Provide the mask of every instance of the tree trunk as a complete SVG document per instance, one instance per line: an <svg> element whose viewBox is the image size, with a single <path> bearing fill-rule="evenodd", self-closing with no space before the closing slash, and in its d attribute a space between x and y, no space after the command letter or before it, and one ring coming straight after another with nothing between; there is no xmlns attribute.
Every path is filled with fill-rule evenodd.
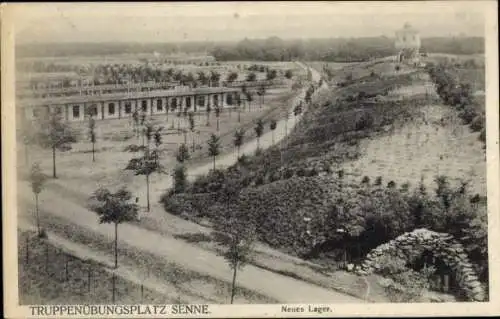
<svg viewBox="0 0 500 319"><path fill-rule="evenodd" d="M53 167L53 178L57 178L56 171L56 149L54 145L52 148Z"/></svg>
<svg viewBox="0 0 500 319"><path fill-rule="evenodd" d="M213 170L215 171L216 156L213 156Z"/></svg>
<svg viewBox="0 0 500 319"><path fill-rule="evenodd" d="M147 210L149 213L150 209L150 205L149 192L149 174L146 174L147 191Z"/></svg>
<svg viewBox="0 0 500 319"><path fill-rule="evenodd" d="M209 122L210 117L208 112L207 114L207 121L206 126L210 126L210 120Z"/></svg>
<svg viewBox="0 0 500 319"><path fill-rule="evenodd" d="M113 273L112 276L112 303L115 303L115 288L116 282L115 284L116 280L115 273Z"/></svg>
<svg viewBox="0 0 500 319"><path fill-rule="evenodd" d="M45 241L45 269L48 274L49 257L49 250L48 241Z"/></svg>
<svg viewBox="0 0 500 319"><path fill-rule="evenodd" d="M41 230L40 226L39 213L38 196L37 192L36 194L35 192L35 202L36 206L35 210L36 214L37 230L39 237L41 234Z"/></svg>
<svg viewBox="0 0 500 319"><path fill-rule="evenodd" d="M219 118L217 115L217 131L219 131Z"/></svg>
<svg viewBox="0 0 500 319"><path fill-rule="evenodd" d="M260 137L257 137L257 149L261 148L260 147Z"/></svg>
<svg viewBox="0 0 500 319"><path fill-rule="evenodd" d="M240 155L240 145L238 145L237 148L237 159L239 159Z"/></svg>
<svg viewBox="0 0 500 319"><path fill-rule="evenodd" d="M239 107L238 110L238 123L242 122L241 121L241 107Z"/></svg>
<svg viewBox="0 0 500 319"><path fill-rule="evenodd" d="M193 132L192 134L192 152L196 151L195 150L195 137Z"/></svg>
<svg viewBox="0 0 500 319"><path fill-rule="evenodd" d="M272 131L272 143L274 146L275 141L274 136L274 128Z"/></svg>
<svg viewBox="0 0 500 319"><path fill-rule="evenodd" d="M95 162L95 144L93 141L92 146L92 161Z"/></svg>
<svg viewBox="0 0 500 319"><path fill-rule="evenodd" d="M115 255L115 266L114 264L115 269L118 268L118 263L117 259L118 253L117 249L118 233L118 223L115 222L115 241L114 245ZM113 290L113 296L114 296L114 288ZM114 301L114 297L113 297L113 301Z"/></svg>
<svg viewBox="0 0 500 319"><path fill-rule="evenodd" d="M27 168L29 166L28 162L29 164L29 148L28 144L25 144L25 164Z"/></svg>
<svg viewBox="0 0 500 319"><path fill-rule="evenodd" d="M235 293L236 286L237 268L238 264L237 262L233 270L232 286L231 289L231 304L233 304Z"/></svg>
<svg viewBox="0 0 500 319"><path fill-rule="evenodd" d="M29 265L29 234L26 238L26 265Z"/></svg>

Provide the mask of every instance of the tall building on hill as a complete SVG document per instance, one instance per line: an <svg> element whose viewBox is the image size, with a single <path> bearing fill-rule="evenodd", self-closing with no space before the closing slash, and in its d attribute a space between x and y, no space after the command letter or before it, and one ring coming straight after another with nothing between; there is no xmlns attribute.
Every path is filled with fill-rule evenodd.
<svg viewBox="0 0 500 319"><path fill-rule="evenodd" d="M396 31L396 36L395 47L398 52L397 58L399 62L407 62L414 63L418 62L419 56L419 52L421 44L420 38L419 31L412 27L409 23L405 23L402 29Z"/></svg>

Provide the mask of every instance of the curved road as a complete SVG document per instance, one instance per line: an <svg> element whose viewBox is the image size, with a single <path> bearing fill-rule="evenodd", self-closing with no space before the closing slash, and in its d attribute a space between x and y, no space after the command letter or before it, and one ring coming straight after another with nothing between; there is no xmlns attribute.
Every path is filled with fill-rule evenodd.
<svg viewBox="0 0 500 319"><path fill-rule="evenodd" d="M223 258L212 252L169 236L164 236L156 232L150 231L132 224L126 223L119 226L119 241L136 248L180 265L186 268L224 281L231 282L232 274ZM346 302L359 303L364 301L351 296L327 289L296 279L259 268L252 265L248 265L240 271L237 279L238 285L271 297L284 303L342 303ZM40 201L40 207L44 212L48 212L64 219L71 223L105 236L112 242L114 236L114 227L109 224L99 224L96 214L60 196L56 191L45 189ZM23 202L32 203L33 201L30 185L26 181L19 182L18 196ZM231 165L235 160L235 154L229 154L218 159L216 165L220 167ZM278 125L275 134L276 143L285 136L284 127L284 119ZM212 165L209 164L189 170L190 174L200 174L211 169ZM261 148L271 146L271 135L268 133L261 137ZM256 150L256 141L251 141L242 148L243 152L251 152ZM290 132L298 120L292 119L287 125ZM152 203L155 203L157 196L161 193L153 192ZM319 74L312 69L314 79L319 79ZM296 99L303 98L304 90ZM164 208L159 208L162 213Z"/></svg>

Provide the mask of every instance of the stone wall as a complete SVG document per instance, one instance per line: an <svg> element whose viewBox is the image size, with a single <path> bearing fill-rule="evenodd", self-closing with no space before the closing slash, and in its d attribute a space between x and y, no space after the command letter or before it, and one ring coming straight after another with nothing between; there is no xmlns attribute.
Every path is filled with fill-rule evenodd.
<svg viewBox="0 0 500 319"><path fill-rule="evenodd" d="M477 275L462 245L458 242L450 235L446 233L439 233L425 229L417 229L413 231L405 233L395 239L381 245L374 249L367 255L365 260L357 270L358 275L366 275L377 271L381 266L379 261L384 255L396 256L405 260L413 261L425 251L431 251L438 258L444 261L454 272L459 287L462 291L469 301L485 301L486 297L485 289L479 280Z"/></svg>

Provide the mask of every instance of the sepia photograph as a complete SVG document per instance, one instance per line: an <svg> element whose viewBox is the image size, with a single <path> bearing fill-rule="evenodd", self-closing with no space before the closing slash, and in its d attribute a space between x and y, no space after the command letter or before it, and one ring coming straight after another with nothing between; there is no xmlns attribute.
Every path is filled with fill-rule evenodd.
<svg viewBox="0 0 500 319"><path fill-rule="evenodd" d="M402 315L397 305L406 305L414 316L447 306L450 311L499 311L498 279L492 261L498 234L498 24L495 1L303 2L262 2L98 3L5 4L2 9L2 174L4 233L4 303L9 317L71 317L138 316L143 317L248 316L296 317L377 314L376 305L388 307L384 313Z"/></svg>

